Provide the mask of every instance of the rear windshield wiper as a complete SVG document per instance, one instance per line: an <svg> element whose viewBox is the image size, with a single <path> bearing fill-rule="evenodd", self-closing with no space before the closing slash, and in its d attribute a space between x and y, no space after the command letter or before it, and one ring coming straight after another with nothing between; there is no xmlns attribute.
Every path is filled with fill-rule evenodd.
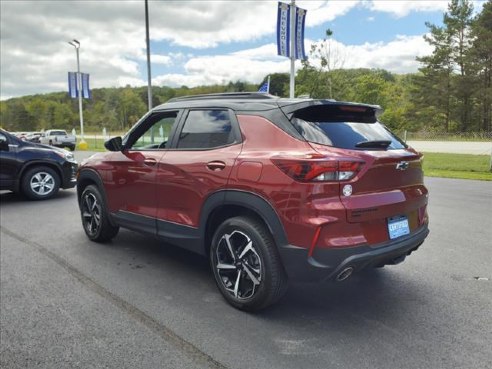
<svg viewBox="0 0 492 369"><path fill-rule="evenodd" d="M382 148L386 149L392 142L389 140L375 140L373 141L363 141L356 144L355 147L360 148Z"/></svg>

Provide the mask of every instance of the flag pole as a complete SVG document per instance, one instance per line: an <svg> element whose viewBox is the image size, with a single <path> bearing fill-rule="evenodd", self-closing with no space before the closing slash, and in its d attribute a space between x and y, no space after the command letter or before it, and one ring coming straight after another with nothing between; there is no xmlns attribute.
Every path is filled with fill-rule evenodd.
<svg viewBox="0 0 492 369"><path fill-rule="evenodd" d="M296 13L295 0L291 0L290 29L290 57L291 61L290 76L290 98L294 98L295 84L295 25Z"/></svg>
<svg viewBox="0 0 492 369"><path fill-rule="evenodd" d="M150 51L149 25L149 24L148 1L149 0L145 0L145 13L146 43L147 65L148 90L148 110L150 111L152 108L152 97L151 74Z"/></svg>

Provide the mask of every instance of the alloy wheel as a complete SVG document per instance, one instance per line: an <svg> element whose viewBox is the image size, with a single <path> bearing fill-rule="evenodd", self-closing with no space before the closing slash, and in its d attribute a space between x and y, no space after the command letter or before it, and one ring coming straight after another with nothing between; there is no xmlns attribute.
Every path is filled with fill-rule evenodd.
<svg viewBox="0 0 492 369"><path fill-rule="evenodd" d="M89 234L92 236L96 235L100 228L101 224L101 206L96 197L93 193L89 192L84 195L82 206L82 215L84 226Z"/></svg>
<svg viewBox="0 0 492 369"><path fill-rule="evenodd" d="M32 176L29 183L31 189L36 195L41 196L47 196L52 192L55 187L55 178L49 173L42 171Z"/></svg>
<svg viewBox="0 0 492 369"><path fill-rule="evenodd" d="M262 280L262 264L253 242L245 233L236 230L231 233L224 234L218 242L216 250L216 269L220 280L228 293L237 299L241 300L248 299L254 296L261 284Z"/></svg>

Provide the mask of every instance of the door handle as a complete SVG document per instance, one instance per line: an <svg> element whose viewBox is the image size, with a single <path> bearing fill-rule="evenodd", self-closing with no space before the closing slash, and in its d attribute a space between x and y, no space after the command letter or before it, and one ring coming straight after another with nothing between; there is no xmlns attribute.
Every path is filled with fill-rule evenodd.
<svg viewBox="0 0 492 369"><path fill-rule="evenodd" d="M153 158L145 158L144 160L144 164L148 166L155 166L157 164L157 160Z"/></svg>
<svg viewBox="0 0 492 369"><path fill-rule="evenodd" d="M220 161L212 161L208 163L207 164L207 168L213 171L219 171L225 169L226 164L224 162Z"/></svg>

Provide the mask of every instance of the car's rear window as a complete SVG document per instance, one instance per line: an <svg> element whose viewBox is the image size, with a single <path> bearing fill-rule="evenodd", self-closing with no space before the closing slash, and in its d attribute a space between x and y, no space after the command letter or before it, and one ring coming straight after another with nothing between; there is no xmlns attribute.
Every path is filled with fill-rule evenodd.
<svg viewBox="0 0 492 369"><path fill-rule="evenodd" d="M393 149L401 149L406 147L406 145L377 120L373 110L361 108L359 112L354 107L354 111L337 109L337 106L331 107L317 106L319 107L311 107L295 113L291 121L300 134L309 142L345 149L364 150Z"/></svg>

